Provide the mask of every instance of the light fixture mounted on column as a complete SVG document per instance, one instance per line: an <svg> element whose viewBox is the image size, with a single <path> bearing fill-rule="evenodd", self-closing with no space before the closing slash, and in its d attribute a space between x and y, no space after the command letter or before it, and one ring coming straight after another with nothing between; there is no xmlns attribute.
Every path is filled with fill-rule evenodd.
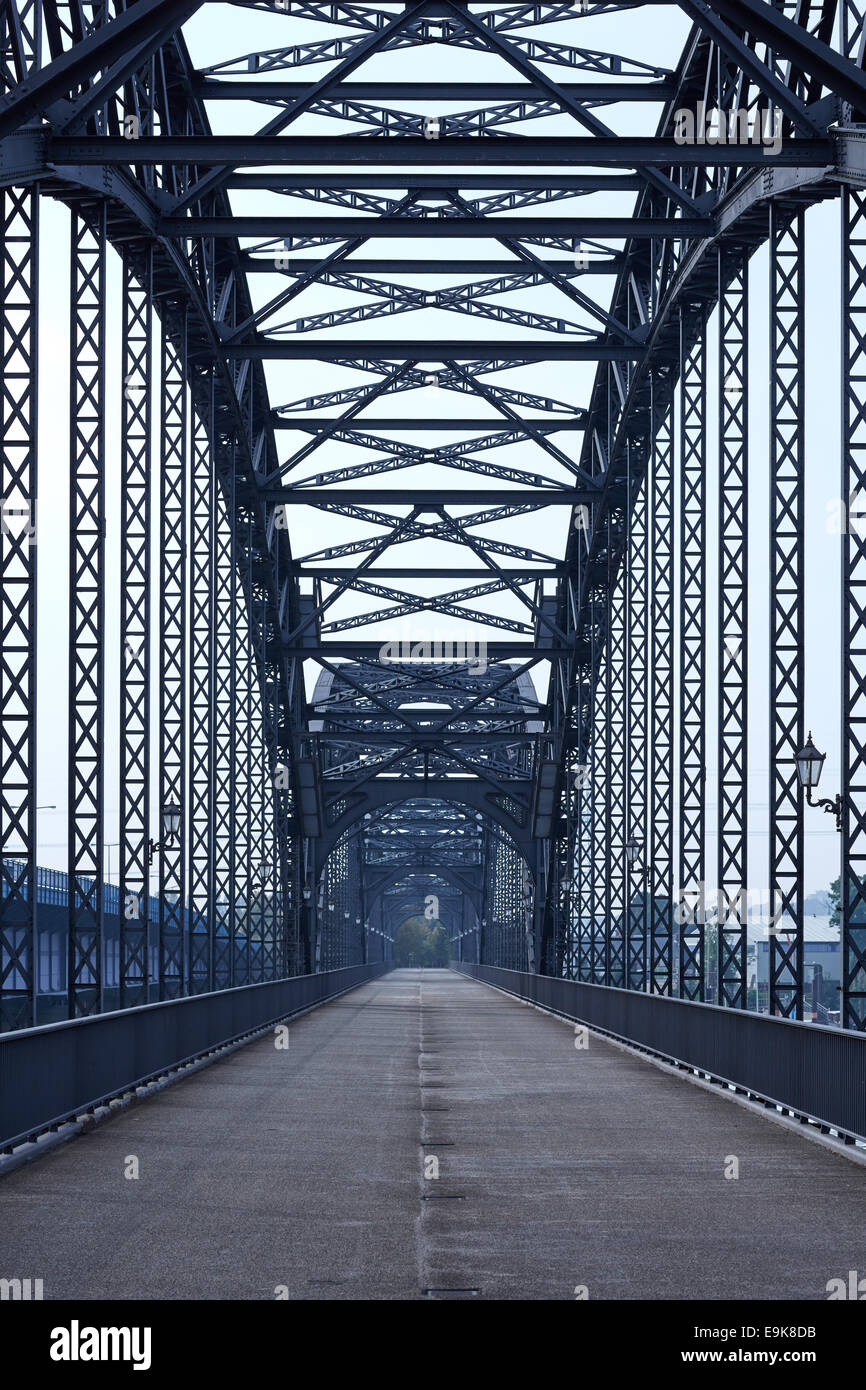
<svg viewBox="0 0 866 1390"><path fill-rule="evenodd" d="M154 855L172 846L179 833L180 828L181 812L180 807L172 801L168 801L164 806L162 816L163 839L157 842L150 838L148 848L148 866L152 865Z"/></svg>
<svg viewBox="0 0 866 1390"><path fill-rule="evenodd" d="M634 833L626 841L624 846L629 867L643 878L645 887L648 882L651 870L650 863L640 867L639 861L643 853L643 844Z"/></svg>
<svg viewBox="0 0 866 1390"><path fill-rule="evenodd" d="M842 817L844 802L843 796L839 793L833 798L823 798L813 801L811 794L812 788L818 787L826 754L819 752L812 740L812 735L810 730L806 745L796 755L797 771L801 786L805 788L807 804L813 807L822 809L835 817L837 831L842 831Z"/></svg>

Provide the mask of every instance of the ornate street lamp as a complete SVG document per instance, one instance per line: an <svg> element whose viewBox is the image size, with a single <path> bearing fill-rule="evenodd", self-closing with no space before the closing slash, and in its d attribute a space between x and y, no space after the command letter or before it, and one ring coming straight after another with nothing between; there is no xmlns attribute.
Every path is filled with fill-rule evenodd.
<svg viewBox="0 0 866 1390"><path fill-rule="evenodd" d="M626 841L624 846L629 867L635 871L643 880L645 892L650 882L651 864L639 867L639 861L643 853L643 843L633 833Z"/></svg>
<svg viewBox="0 0 866 1390"><path fill-rule="evenodd" d="M163 839L157 843L153 839L149 839L148 864L152 865L154 855L172 846L179 833L181 816L180 807L172 801L168 801L164 806L162 816Z"/></svg>
<svg viewBox="0 0 866 1390"><path fill-rule="evenodd" d="M806 745L796 755L797 771L801 786L806 790L807 805L822 809L826 812L835 816L837 832L842 830L842 814L844 803L843 795L837 793L835 798L823 798L813 801L811 793L813 788L818 787L826 754L819 752L812 740L812 735L810 730Z"/></svg>

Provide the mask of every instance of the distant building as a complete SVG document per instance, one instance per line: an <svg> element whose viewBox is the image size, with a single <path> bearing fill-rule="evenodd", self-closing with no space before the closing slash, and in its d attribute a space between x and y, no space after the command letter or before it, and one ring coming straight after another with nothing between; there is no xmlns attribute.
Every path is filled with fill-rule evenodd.
<svg viewBox="0 0 866 1390"><path fill-rule="evenodd" d="M834 1024L839 1022L841 971L840 926L830 924L829 915L806 915L804 922L804 1017L818 1023ZM748 929L749 988L754 990L756 973L759 1007L763 1011L769 1010L770 923L765 922L750 922ZM780 923L780 939L785 942L786 936Z"/></svg>

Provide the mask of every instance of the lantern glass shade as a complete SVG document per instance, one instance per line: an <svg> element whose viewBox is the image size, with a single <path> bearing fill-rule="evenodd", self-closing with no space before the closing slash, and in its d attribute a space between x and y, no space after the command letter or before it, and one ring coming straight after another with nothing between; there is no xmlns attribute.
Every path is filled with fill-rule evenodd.
<svg viewBox="0 0 866 1390"><path fill-rule="evenodd" d="M642 847L640 842L634 834L625 842L625 848L629 864L634 865L640 857Z"/></svg>
<svg viewBox="0 0 866 1390"><path fill-rule="evenodd" d="M304 886L302 890L304 901L308 902L310 900L312 891L310 887Z"/></svg>
<svg viewBox="0 0 866 1390"><path fill-rule="evenodd" d="M812 741L812 736L810 731L806 744L796 756L797 770L801 786L808 789L818 786L826 754L819 752Z"/></svg>
<svg viewBox="0 0 866 1390"><path fill-rule="evenodd" d="M168 839L172 839L176 837L180 828L180 820L181 814L179 806L174 802L169 802L165 804L163 811L163 833Z"/></svg>

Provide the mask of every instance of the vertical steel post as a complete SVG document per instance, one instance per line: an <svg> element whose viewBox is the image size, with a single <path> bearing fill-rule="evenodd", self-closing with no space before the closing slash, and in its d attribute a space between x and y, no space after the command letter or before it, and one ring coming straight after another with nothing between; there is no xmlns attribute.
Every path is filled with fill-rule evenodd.
<svg viewBox="0 0 866 1390"><path fill-rule="evenodd" d="M748 613L748 273L746 257L735 250L730 262L722 250L718 255L719 291L718 597L717 874L718 899L717 932L717 1003L736 1008L746 1008L746 968L747 916L745 911L747 876Z"/></svg>
<svg viewBox="0 0 866 1390"><path fill-rule="evenodd" d="M683 315L680 324L680 507L680 559L682 575L680 593L679 865L680 881L677 892L680 945L679 991L682 998L703 1001L705 992L704 896L705 892L705 757L706 498L705 493L706 442L706 328L701 305L693 315Z"/></svg>
<svg viewBox="0 0 866 1390"><path fill-rule="evenodd" d="M193 420L191 484L190 651L190 681L189 970L189 992L198 994L215 988L214 931L214 702L215 698L214 569L214 538L217 504L213 443L213 380L211 375L209 418L203 419L196 413Z"/></svg>
<svg viewBox="0 0 866 1390"><path fill-rule="evenodd" d="M214 871L214 988L229 988L234 982L234 968L232 932L233 910L232 769L232 726L234 689L232 678L233 654L232 636L234 619L234 571L231 527L222 493L218 491L215 499L214 522L214 731L213 735Z"/></svg>
<svg viewBox="0 0 866 1390"><path fill-rule="evenodd" d="M651 480L649 484L652 593L650 652L651 748L650 760L649 831L646 840L648 863L647 883L650 903L651 992L670 996L673 986L672 898L673 894L674 716L674 575L673 552L674 502L674 452L672 407L656 409L657 380L653 380Z"/></svg>
<svg viewBox="0 0 866 1390"><path fill-rule="evenodd" d="M140 279L128 259L123 261L123 288L121 445L122 467L121 494L120 699L119 968L120 1007L131 1007L148 1002L148 926L150 895L149 854L150 824L150 616L151 554L152 314L151 257L148 251Z"/></svg>
<svg viewBox="0 0 866 1390"><path fill-rule="evenodd" d="M641 991L645 990L647 981L647 900L645 867L647 862L647 701L648 647L647 483L637 491L629 524L626 583L628 592L627 615L628 670L627 729L627 832L641 844L641 855L633 869L626 863L628 878L627 908L628 930L627 953L627 987Z"/></svg>
<svg viewBox="0 0 866 1390"><path fill-rule="evenodd" d="M69 761L68 778L68 1011L70 1017L101 1012L103 1005L104 738L105 434L105 267L106 245L105 206L101 202L91 209L74 211L71 218L70 337Z"/></svg>
<svg viewBox="0 0 866 1390"><path fill-rule="evenodd" d="M804 213L794 217L774 203L770 207L770 637L771 659L770 716L770 912L769 993L771 1014L802 1019L803 1003L803 867L804 845L803 804L795 758L804 741L804 636L805 388L804 377L805 318Z"/></svg>
<svg viewBox="0 0 866 1390"><path fill-rule="evenodd" d="M0 1031L35 1024L39 965L37 958L36 689L37 441L39 245L39 192L36 186L0 189L3 236L0 257L0 364L3 386L0 396L0 719Z"/></svg>
<svg viewBox="0 0 866 1390"><path fill-rule="evenodd" d="M609 596L606 694L609 735L607 770L608 790L608 841L607 848L610 889L609 944L609 985L616 987L626 987L627 924L626 919L626 858L624 846L626 838L626 601L624 576L620 572Z"/></svg>
<svg viewBox="0 0 866 1390"><path fill-rule="evenodd" d="M186 746L187 724L187 484L188 460L186 363L186 319L174 326L176 337L172 337L164 320L162 354L160 617L160 824L159 979L161 999L174 999L185 993L186 971L185 929L186 917L186 848L188 831ZM172 840L167 837L162 823L164 810L171 803L180 810L180 831Z"/></svg>
<svg viewBox="0 0 866 1390"><path fill-rule="evenodd" d="M866 534L861 518L866 496L866 192L845 186L842 193L842 498L847 514L842 550L842 860L841 883L842 957L842 1024L846 1027L866 1032Z"/></svg>
<svg viewBox="0 0 866 1390"><path fill-rule="evenodd" d="M607 775L608 757L606 709L607 657L603 646L604 634L600 627L600 614L603 604L602 598L594 593L592 598L593 612L593 635L598 654L598 674L593 697L593 727L591 761L592 791L594 810L593 867L593 983L609 984L608 924L610 907L607 856L608 830L608 796Z"/></svg>

